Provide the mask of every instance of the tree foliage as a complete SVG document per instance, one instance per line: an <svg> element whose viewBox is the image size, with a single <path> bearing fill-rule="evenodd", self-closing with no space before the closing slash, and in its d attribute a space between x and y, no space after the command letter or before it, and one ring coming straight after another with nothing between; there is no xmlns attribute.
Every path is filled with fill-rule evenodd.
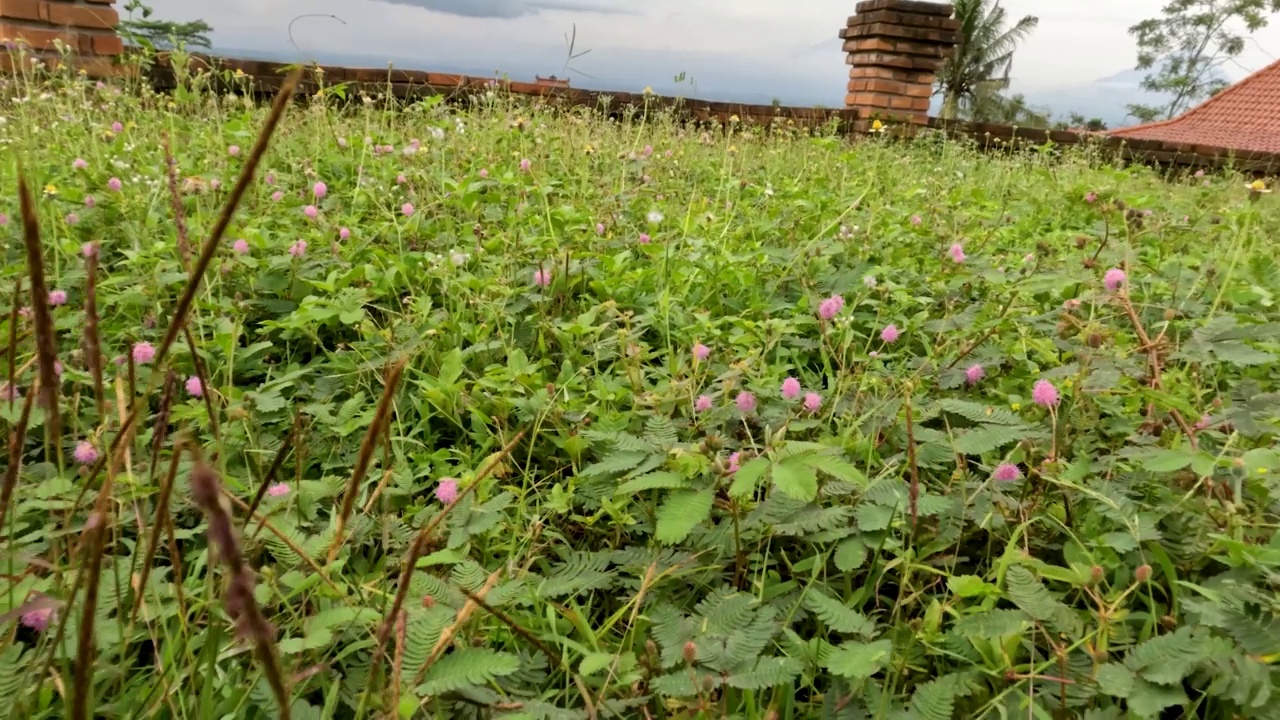
<svg viewBox="0 0 1280 720"><path fill-rule="evenodd" d="M1130 114L1144 122L1171 118L1228 86L1220 70L1245 51L1247 35L1268 25L1268 15L1280 11L1280 0L1172 0L1162 8L1162 17L1146 19L1128 28L1138 44L1137 69L1153 71L1144 77L1141 86L1144 90L1169 95L1169 101L1163 105L1131 104L1127 106Z"/></svg>
<svg viewBox="0 0 1280 720"><path fill-rule="evenodd" d="M950 119L963 117L976 120L988 119L984 114L1001 107L995 99L1009 86L1013 55L1019 43L1026 38L1038 24L1038 18L1028 15L1009 26L1006 9L996 0L956 0L954 17L960 21L955 49L939 72L937 91L945 97L941 116Z"/></svg>
<svg viewBox="0 0 1280 720"><path fill-rule="evenodd" d="M138 46L160 49L183 48L198 48L211 49L212 45L209 36L213 29L207 22L199 19L185 22L169 21L152 19L153 9L139 0L130 0L124 7L129 16L117 23L117 31L127 43Z"/></svg>

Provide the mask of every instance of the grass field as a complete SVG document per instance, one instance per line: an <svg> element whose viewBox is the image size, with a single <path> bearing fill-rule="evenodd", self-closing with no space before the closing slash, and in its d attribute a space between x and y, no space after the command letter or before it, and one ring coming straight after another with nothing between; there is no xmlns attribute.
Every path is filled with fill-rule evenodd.
<svg viewBox="0 0 1280 720"><path fill-rule="evenodd" d="M1280 457L1274 447L1280 409L1277 197L1228 172L1196 177L1114 165L1084 149L996 157L932 137L903 142L740 127L706 133L659 114L621 123L490 93L466 107L429 102L392 110L378 97L343 105L340 88L287 110L199 284L187 280L254 149L270 108L210 93L192 76L170 97L62 76L11 80L0 103L0 198L6 383L0 418L9 443L0 549L0 695L15 717L269 718L284 693L294 718L1280 718ZM20 159L39 215L39 246L24 237L17 180ZM58 414L35 401L40 377L57 394Z"/></svg>

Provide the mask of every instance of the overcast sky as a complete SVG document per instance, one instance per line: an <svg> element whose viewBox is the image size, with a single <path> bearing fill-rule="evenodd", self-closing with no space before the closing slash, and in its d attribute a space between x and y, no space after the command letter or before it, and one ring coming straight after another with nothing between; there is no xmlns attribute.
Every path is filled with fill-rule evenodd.
<svg viewBox="0 0 1280 720"><path fill-rule="evenodd" d="M499 69L517 78L560 71L566 51L564 35L576 24L578 50L592 50L572 65L599 78L619 77L618 68L625 67L632 75L652 71L655 86L682 70L709 82L715 77L760 78L761 84L785 84L787 78L821 79L822 84L840 84L846 72L837 34L857 0L214 0L150 0L159 18L179 20L202 18L214 26L216 46L293 52L286 32L292 18L307 13L334 14L343 20L304 18L294 23L296 43L307 53L329 51L414 58L425 69L440 61ZM1138 20L1157 15L1167 0L1003 0L1011 17L1033 14L1040 18L1039 27L1015 56L1015 89L1031 90L1085 83L1133 67L1136 49L1126 29ZM1280 17L1258 35L1231 74L1242 75L1280 57ZM599 82L574 80L580 86L599 86Z"/></svg>

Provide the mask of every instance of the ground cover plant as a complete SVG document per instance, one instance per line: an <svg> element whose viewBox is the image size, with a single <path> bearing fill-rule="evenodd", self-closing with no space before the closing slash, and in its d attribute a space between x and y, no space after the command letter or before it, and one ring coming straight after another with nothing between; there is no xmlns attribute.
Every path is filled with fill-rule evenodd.
<svg viewBox="0 0 1280 720"><path fill-rule="evenodd" d="M285 109L207 91L210 75L185 71L174 94L34 71L6 81L0 127L0 225L6 366L0 420L10 441L0 508L0 694L15 717L850 718L1279 718L1275 662L1280 653L1277 416L1277 207L1267 185L1223 171L1202 176L1115 165L1085 149L998 156L939 138L848 140L823 131L691 128L660 112L615 122L589 110L543 108L495 90L460 106L429 99L402 109L340 85Z"/></svg>

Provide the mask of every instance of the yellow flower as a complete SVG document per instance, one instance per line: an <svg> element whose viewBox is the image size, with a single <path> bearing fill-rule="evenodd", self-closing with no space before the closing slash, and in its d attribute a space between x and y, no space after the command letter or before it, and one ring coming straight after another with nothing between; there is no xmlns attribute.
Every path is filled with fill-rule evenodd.
<svg viewBox="0 0 1280 720"><path fill-rule="evenodd" d="M1264 181L1260 179L1254 181L1247 186L1250 190L1258 191L1262 191L1266 190L1266 187Z"/></svg>
<svg viewBox="0 0 1280 720"><path fill-rule="evenodd" d="M55 185L51 184L47 184L44 188L44 193L49 196L58 195L58 189Z"/></svg>
<svg viewBox="0 0 1280 720"><path fill-rule="evenodd" d="M732 114L729 119L731 123L735 123L740 122L740 119L738 115L734 114Z"/></svg>
<svg viewBox="0 0 1280 720"><path fill-rule="evenodd" d="M1016 411L1020 410L1022 404L1018 403L1011 403L1011 409L1015 411Z"/></svg>
<svg viewBox="0 0 1280 720"><path fill-rule="evenodd" d="M594 147L589 143L585 145L584 152L587 154L593 154L595 151Z"/></svg>
<svg viewBox="0 0 1280 720"><path fill-rule="evenodd" d="M654 92L650 86L646 86L643 91L643 94L648 95L652 95L653 93Z"/></svg>
<svg viewBox="0 0 1280 720"><path fill-rule="evenodd" d="M234 78L242 78L246 76L243 70L237 67L234 72Z"/></svg>
<svg viewBox="0 0 1280 720"><path fill-rule="evenodd" d="M872 122L871 128L872 132L882 132L884 129L884 125L881 120L877 119Z"/></svg>

